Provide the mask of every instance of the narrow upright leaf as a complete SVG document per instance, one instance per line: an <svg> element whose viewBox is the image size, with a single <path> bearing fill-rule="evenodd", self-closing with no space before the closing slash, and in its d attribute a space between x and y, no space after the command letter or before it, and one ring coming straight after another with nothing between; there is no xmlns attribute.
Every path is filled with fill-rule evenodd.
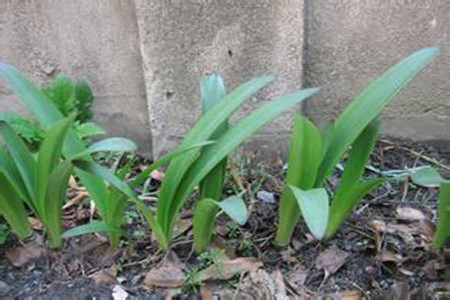
<svg viewBox="0 0 450 300"><path fill-rule="evenodd" d="M450 181L443 181L440 186L439 198L438 207L438 221L436 231L434 238L433 244L437 249L445 245L449 242L448 240L450 236Z"/></svg>
<svg viewBox="0 0 450 300"><path fill-rule="evenodd" d="M31 197L35 197L36 171L36 163L33 158L30 151L27 148L23 141L18 137L10 126L10 125L3 121L0 121L0 133L2 136L7 149L14 161L16 166L27 189L28 193Z"/></svg>
<svg viewBox="0 0 450 300"><path fill-rule="evenodd" d="M320 186L328 176L329 176L343 154L364 129L381 111L403 87L407 83L437 55L440 51L440 47L432 47L419 50L388 70L374 81L360 94L356 97L338 118L335 123L333 135L330 145L326 153L316 182L316 186Z"/></svg>

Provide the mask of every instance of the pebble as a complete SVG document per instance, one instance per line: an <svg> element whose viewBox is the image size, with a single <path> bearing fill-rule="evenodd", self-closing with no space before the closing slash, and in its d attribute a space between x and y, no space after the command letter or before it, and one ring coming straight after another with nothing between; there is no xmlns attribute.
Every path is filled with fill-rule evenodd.
<svg viewBox="0 0 450 300"><path fill-rule="evenodd" d="M257 192L257 199L258 199L266 203L270 204L274 204L276 203L274 194L264 190L262 190Z"/></svg>

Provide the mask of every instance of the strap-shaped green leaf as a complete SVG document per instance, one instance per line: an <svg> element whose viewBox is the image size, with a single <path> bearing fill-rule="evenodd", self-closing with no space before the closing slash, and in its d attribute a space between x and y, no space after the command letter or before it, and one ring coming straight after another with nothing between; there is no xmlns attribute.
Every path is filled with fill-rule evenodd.
<svg viewBox="0 0 450 300"><path fill-rule="evenodd" d="M29 236L32 232L28 220L27 214L24 207L22 200L16 192L14 188L10 183L7 177L5 177L3 173L0 173L0 213L5 219L13 231L17 234L20 239L23 239Z"/></svg>
<svg viewBox="0 0 450 300"><path fill-rule="evenodd" d="M157 239L163 249L167 248L168 244L167 240L166 240L162 230L153 214L143 202L142 202L128 185L119 179L107 169L93 162L81 160L72 161L76 167L88 172L92 173L101 177L123 193L125 195L131 199L141 213L142 213L151 229L152 229L156 239Z"/></svg>
<svg viewBox="0 0 450 300"><path fill-rule="evenodd" d="M196 143L205 141L210 139L211 134L213 134L222 123L248 99L275 78L272 76L265 76L253 79L235 89L205 113L197 122L192 129L186 136L180 146L190 146ZM173 215L169 212L184 203L184 199L175 198L175 193L179 187L182 179L188 169L200 153L200 149L189 152L182 156L174 159L168 169L160 190L157 212L157 217L167 236L171 237L171 227L173 223Z"/></svg>
<svg viewBox="0 0 450 300"><path fill-rule="evenodd" d="M276 236L276 244L280 246L285 246L289 243L292 234L300 215L300 211L296 200L292 192L288 190L287 186L292 185L305 190L313 188L322 156L322 139L321 134L315 125L306 118L298 114L294 118L294 128L291 136L288 157L288 162L285 186L280 200L279 215L279 223Z"/></svg>
<svg viewBox="0 0 450 300"><path fill-rule="evenodd" d="M62 246L61 232L62 208L66 195L69 178L73 170L73 164L69 161L65 161L54 168L48 179L48 186L46 190L45 201L43 206L44 210L39 217L43 222L48 232L50 240L50 246L53 247L58 248Z"/></svg>
<svg viewBox="0 0 450 300"><path fill-rule="evenodd" d="M68 230L63 233L62 236L64 238L72 237L82 235L93 233L102 232L112 233L115 234L119 234L119 235L123 233L123 231L116 227L100 221L91 221L90 223L78 226Z"/></svg>
<svg viewBox="0 0 450 300"><path fill-rule="evenodd" d="M220 199L222 195L223 183L227 162L226 158L206 175L199 185L199 198L205 198ZM226 94L225 86L222 79L219 75L215 74L210 76L206 76L202 79L200 87L202 103L203 114L221 100ZM228 119L223 122L211 136L211 139L218 139L228 128Z"/></svg>
<svg viewBox="0 0 450 300"><path fill-rule="evenodd" d="M379 121L377 117L364 129L353 144L349 152L342 176L341 176L338 188L336 192L336 198L340 198L349 192L360 179L364 171L374 147L378 136L379 128Z"/></svg>
<svg viewBox="0 0 450 300"><path fill-rule="evenodd" d="M324 157L316 183L316 186L321 186L325 179L329 176L341 157L364 129L381 111L404 86L440 52L440 47L432 47L419 50L395 65L374 81L361 93L356 97L338 118L335 123L332 140Z"/></svg>
<svg viewBox="0 0 450 300"><path fill-rule="evenodd" d="M23 201L29 205L30 205L30 208L33 208L33 205L31 201L31 195L28 194L27 188L26 188L19 172L10 154L0 147L0 172L7 178L15 192L19 197Z"/></svg>
<svg viewBox="0 0 450 300"><path fill-rule="evenodd" d="M132 141L128 139L124 138L116 137L108 138L97 142L92 144L85 150L70 157L70 159L78 159L92 154L98 152L106 151L117 152L134 152L137 148L136 144Z"/></svg>
<svg viewBox="0 0 450 300"><path fill-rule="evenodd" d="M18 137L10 126L10 125L3 121L0 121L0 133L2 136L7 149L13 160L20 174L29 195L34 198L36 194L36 163L31 153L21 139Z"/></svg>
<svg viewBox="0 0 450 300"><path fill-rule="evenodd" d="M326 229L328 224L329 212L329 198L327 193L324 188L318 188L304 191L294 186L290 185L289 187L294 195L297 201L299 207L301 211L303 217L309 229L316 239L321 240L325 235Z"/></svg>
<svg viewBox="0 0 450 300"><path fill-rule="evenodd" d="M366 195L372 190L382 184L385 180L381 178L374 178L366 181L354 183L353 187L348 189L343 193L336 195L332 202L330 210L330 215L326 235L326 239L331 238L336 232L344 221L345 221L362 198Z"/></svg>
<svg viewBox="0 0 450 300"><path fill-rule="evenodd" d="M448 240L450 236L450 181L443 181L440 186L439 198L438 207L438 220L435 234L433 244L437 249L445 245L449 242Z"/></svg>
<svg viewBox="0 0 450 300"><path fill-rule="evenodd" d="M169 232L171 232L174 221L187 198L196 185L221 161L232 151L242 143L255 132L260 129L271 120L287 109L316 93L318 90L316 87L295 92L281 97L270 102L255 110L249 115L244 118L219 138L215 144L204 150L201 157L194 162L180 185L175 196L176 201L171 207L169 212L166 217L170 223Z"/></svg>

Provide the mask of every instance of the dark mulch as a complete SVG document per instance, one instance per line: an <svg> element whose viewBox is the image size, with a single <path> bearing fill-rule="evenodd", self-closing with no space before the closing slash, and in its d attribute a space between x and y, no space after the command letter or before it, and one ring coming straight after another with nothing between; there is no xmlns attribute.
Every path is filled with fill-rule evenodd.
<svg viewBox="0 0 450 300"><path fill-rule="evenodd" d="M427 295L445 297L450 289L443 279L444 262L441 254L430 247L429 239L433 229L432 225L436 220L437 189L416 186L405 177L393 178L365 198L333 239L325 243L318 243L311 238L303 222L299 222L290 245L284 249L278 249L272 244L277 216L277 203L265 203L257 197L257 191L265 191L278 201L283 185L283 163L279 159L260 163L257 155L251 154L233 159L226 184L226 193L232 194L246 191L245 196L251 213L247 224L240 229L222 215L217 219L217 244L230 258L251 256L262 260L266 272L280 270L284 277L289 296L322 295L347 291L357 291L362 298L386 298L403 292L420 297ZM128 294L128 299L164 299L168 290L160 289L152 290L141 285L147 271L169 260L191 269L205 263L196 258L192 250L192 235L189 224L189 206L183 214L185 225L175 239L168 255L160 252L137 214L130 208L127 214L129 221L127 227L128 239L123 241L118 251L109 249L103 238L93 235L70 239L63 250L59 252L50 251L42 258L31 261L19 268L13 266L4 255L20 244L11 236L6 244L0 248L0 298L36 299L112 299L112 289L119 284ZM365 176L375 176L378 171L402 170L426 164L434 164L447 177L450 173L450 155L437 147L412 146L388 141L380 141L371 159L371 166ZM317 266L317 259L325 250L335 249L349 256L337 270L329 274ZM66 212L68 226L85 222L90 215L87 205L79 205ZM196 299L200 298L198 286L188 284L183 288L170 292L180 299ZM92 276L102 269L106 270L114 264L118 271L109 283L94 284ZM399 220L397 210L402 207L420 211L426 216L425 220ZM236 278L226 282L216 282L211 286L215 294L221 295L220 289L234 289L243 278ZM152 205L158 183L152 183L146 190L147 201ZM338 169L329 183L330 188L337 184ZM395 226L398 230L384 231L379 228L382 224L386 227ZM300 273L305 275L300 280L295 276Z"/></svg>

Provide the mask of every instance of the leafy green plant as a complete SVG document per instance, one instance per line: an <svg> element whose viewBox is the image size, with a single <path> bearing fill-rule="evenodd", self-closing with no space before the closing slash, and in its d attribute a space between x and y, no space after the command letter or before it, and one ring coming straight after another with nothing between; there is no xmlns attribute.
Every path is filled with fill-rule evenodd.
<svg viewBox="0 0 450 300"><path fill-rule="evenodd" d="M225 160L228 154L255 132L280 113L317 92L315 88L298 91L269 102L254 111L235 125L228 127L227 121L231 114L243 104L245 100L249 98L275 78L268 76L256 78L238 87L230 93L226 95L220 76L214 75L204 79L201 85L204 113L184 139L179 146L187 146L193 143L210 140L215 140L214 144L187 152L172 161L166 173L160 190L156 215L157 221L163 234L161 244L163 248L167 247L172 237L172 229L181 209L195 187L200 184L200 197L213 196L200 199L195 209L193 225L194 229L194 240L196 251L200 252L209 241L213 232L214 216L221 209L232 217L236 215L241 216L245 205L240 197L233 197L220 202Z"/></svg>
<svg viewBox="0 0 450 300"><path fill-rule="evenodd" d="M401 61L375 80L360 94L353 101L334 122L327 125L321 132L314 124L304 117L297 115L292 135L288 158L288 168L285 188L280 201L279 222L276 238L276 244L283 246L288 244L298 219L302 215L308 227L317 239L327 239L333 236L342 223L361 199L371 190L382 183L382 179L376 179L360 180L378 134L378 123L377 118L381 111L401 89L410 80L439 53L439 48L433 47L420 50ZM330 206L328 193L324 187L326 181L339 161L351 146L341 179Z"/></svg>
<svg viewBox="0 0 450 300"><path fill-rule="evenodd" d="M438 220L433 242L433 247L440 248L446 245L450 242L450 180L444 179L432 166L425 166L420 168L417 168L411 171L411 178L414 183L423 186L438 186L440 187L438 203Z"/></svg>
<svg viewBox="0 0 450 300"><path fill-rule="evenodd" d="M5 149L0 150L0 176L2 186L0 198L2 205L0 211L11 227L22 239L30 233L26 212L22 202L31 209L47 230L51 247L58 247L62 246L61 231L61 219L62 207L66 194L69 178L73 170L73 161L94 152L108 150L129 151L134 150L135 146L132 142L124 139L114 138L104 140L94 144L85 151L62 160L61 154L65 139L71 127L74 117L70 117L56 122L48 131L36 155L33 155L23 142L9 125L5 122L0 122L0 133L3 138Z"/></svg>
<svg viewBox="0 0 450 300"><path fill-rule="evenodd" d="M98 165L90 159L90 154L94 151L108 151L108 143L91 145L95 148L88 149L83 141L71 130L69 130L62 149L62 153L64 157L72 157L77 156L80 158L72 162L75 166L75 172L89 193L96 205L97 210L103 222L97 221L77 228L65 233L65 236L69 236L99 231L111 233L116 233L120 230L113 225L111 219L118 218L123 218L123 214L112 204L108 202L109 200L108 194L110 189L115 188L121 191L121 199L131 199L146 218L156 235L160 235L154 217L144 203L138 198L130 187L119 179L107 169ZM30 82L13 67L9 65L0 62L0 75L34 115L42 128L49 129L64 118L62 114L45 93ZM143 172L135 180L136 185L142 182L147 178L151 171L166 163L175 156L196 147L200 147L209 143L206 142L202 143L195 143L188 147L184 147L166 155L160 160L152 165ZM22 230L22 235L26 235L26 230ZM1 191L10 190L1 188Z"/></svg>
<svg viewBox="0 0 450 300"><path fill-rule="evenodd" d="M29 118L24 117L18 114L10 112L0 112L0 120L8 123L31 150L36 150L43 139L46 132L33 120Z"/></svg>

